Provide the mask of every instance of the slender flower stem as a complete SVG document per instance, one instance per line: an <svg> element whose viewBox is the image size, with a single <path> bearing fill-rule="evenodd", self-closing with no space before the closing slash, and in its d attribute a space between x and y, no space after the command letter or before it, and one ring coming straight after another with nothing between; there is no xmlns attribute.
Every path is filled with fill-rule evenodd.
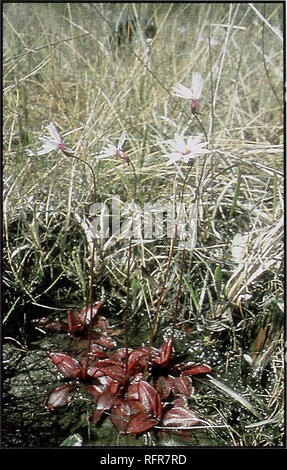
<svg viewBox="0 0 287 470"><path fill-rule="evenodd" d="M191 105L191 111L193 115L197 121L204 135L206 141L208 141L208 139L206 131L201 121L198 116L198 114L194 111L192 107L192 102Z"/></svg>
<svg viewBox="0 0 287 470"><path fill-rule="evenodd" d="M92 243L92 248L90 268L89 269L90 273L89 288L87 293L86 304L86 317L89 316L90 320L88 336L88 341L87 354L83 373L83 377L86 377L87 372L89 364L89 357L91 348L92 334L92 312L95 301L94 290L94 278L95 258L96 244L96 240L93 236ZM73 158L82 163L86 164L91 172L93 180L93 203L96 204L96 178L94 170L90 164L87 161L80 158L73 154L67 153L63 149L62 153L63 152L67 158Z"/></svg>
<svg viewBox="0 0 287 470"><path fill-rule="evenodd" d="M202 168L198 183L195 191L195 195L193 201L193 203L195 203L197 199L203 176L206 164L207 155L206 157L205 155L203 162ZM208 142L208 139L206 131L203 125L196 112L194 112L191 104L191 111L193 115L196 119L201 129L204 134L206 142Z"/></svg>
<svg viewBox="0 0 287 470"><path fill-rule="evenodd" d="M131 220L130 233L128 249L127 272L126 280L127 288L127 292L125 309L124 314L124 325L125 347L125 365L126 379L128 379L128 348L129 350L128 333L129 307L130 301L130 275L131 261L132 243L134 224L134 205L136 200L137 194L137 180L135 168L127 153L123 151L123 147L126 137L126 133L127 132L123 131L117 146L110 144L103 149L103 153L98 156L98 158L115 157L123 160L132 168L133 178L133 204Z"/></svg>
<svg viewBox="0 0 287 470"><path fill-rule="evenodd" d="M125 309L124 318L124 324L125 346L125 370L127 376L128 364L128 352L129 348L128 331L129 310L130 296L130 272L131 254L132 236L131 234L129 241L128 254L127 275L127 292ZM133 228L131 225L131 230L132 232Z"/></svg>
<svg viewBox="0 0 287 470"><path fill-rule="evenodd" d="M128 351L129 347L128 334L129 307L130 299L130 272L131 260L132 242L134 223L133 225L134 211L134 206L132 212L132 217L130 230L130 234L128 252L127 275L127 293L125 309L124 320L125 347L125 368L126 376L127 378L128 364ZM134 183L133 196L133 204L135 203L137 195L137 180L135 168L131 160L127 156L127 163L131 166L133 174Z"/></svg>
<svg viewBox="0 0 287 470"><path fill-rule="evenodd" d="M175 306L173 316L172 331L172 335L171 336L173 342L175 329L177 319L178 309L179 300L181 292L182 282L183 273L185 256L185 249L184 247L181 253L180 271L179 284L178 289L176 297Z"/></svg>
<svg viewBox="0 0 287 470"><path fill-rule="evenodd" d="M89 324L88 339L87 354L85 363L84 372L83 376L86 377L89 364L89 358L91 349L92 333L92 327L93 307L95 302L94 289L93 285L94 283L94 263L96 244L96 240L97 239L93 238L92 250L92 254L90 268L90 286L89 291L87 296L86 307L86 316L88 315L90 322Z"/></svg>
<svg viewBox="0 0 287 470"><path fill-rule="evenodd" d="M87 161L80 158L73 154L66 153L63 149L62 151L66 157L71 158L73 158L82 163L83 163L88 166L92 174L93 182L93 202L96 203L96 178L95 173L93 168Z"/></svg>
<svg viewBox="0 0 287 470"><path fill-rule="evenodd" d="M174 235L172 239L171 246L169 254L167 267L165 273L163 282L159 297L155 314L155 319L154 326L151 333L149 340L148 351L149 349L148 356L150 358L152 344L157 331L160 319L160 309L164 296L167 282L169 274L174 251L175 243L177 238L178 230L178 223L180 212L179 213L175 225ZM195 161L191 160L189 166L189 167L184 180L181 192L180 201L180 210L183 203L185 187L191 170L194 162ZM144 375L146 375L149 361L148 359L145 370ZM173 323L175 324L175 319Z"/></svg>

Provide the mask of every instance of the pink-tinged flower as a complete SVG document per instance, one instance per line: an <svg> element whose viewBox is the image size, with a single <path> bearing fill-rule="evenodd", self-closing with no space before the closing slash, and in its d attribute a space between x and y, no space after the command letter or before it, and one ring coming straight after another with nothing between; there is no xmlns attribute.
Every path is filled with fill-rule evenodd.
<svg viewBox="0 0 287 470"><path fill-rule="evenodd" d="M201 74L198 72L194 72L192 78L192 83L191 90L180 83L179 82L176 86L172 87L175 96L186 99L190 99L192 102L192 110L197 110L199 104L199 100L202 92L203 86L203 80Z"/></svg>
<svg viewBox="0 0 287 470"><path fill-rule="evenodd" d="M75 152L70 148L65 145L56 128L54 124L51 122L47 127L47 128L49 132L50 136L39 137L39 138L42 142L42 149L38 152L36 153L39 155L43 155L48 153L54 150L59 150L65 152L63 153L71 154Z"/></svg>
<svg viewBox="0 0 287 470"><path fill-rule="evenodd" d="M110 144L106 147L103 148L103 153L98 156L98 158L103 159L101 158L114 157L112 156L118 157L127 161L128 161L128 156L122 149L124 143L126 138L126 132L124 131L121 136L119 141L118 146L117 146Z"/></svg>
<svg viewBox="0 0 287 470"><path fill-rule="evenodd" d="M207 144L207 142L202 142L202 136L200 135L193 137L186 137L182 134L175 134L174 139L167 142L172 152L165 155L168 159L167 166L182 160L186 163L192 158L196 156L201 154L205 154L209 153L209 150L204 148Z"/></svg>

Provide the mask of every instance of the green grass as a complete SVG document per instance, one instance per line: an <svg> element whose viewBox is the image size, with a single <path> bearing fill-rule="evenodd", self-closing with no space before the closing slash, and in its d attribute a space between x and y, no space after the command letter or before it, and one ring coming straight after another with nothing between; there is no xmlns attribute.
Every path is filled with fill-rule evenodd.
<svg viewBox="0 0 287 470"><path fill-rule="evenodd" d="M215 377L230 388L224 392L213 384L197 397L202 418L212 426L226 426L207 430L199 445L272 446L283 446L283 402L284 380L283 309L283 44L282 40L283 2L263 4L224 3L129 3L27 3L4 3L4 76L3 115L4 176L3 180L4 284L6 291L3 316L4 334L29 349L28 335L32 319L85 304L90 249L84 227L93 198L93 181L87 167L61 154L35 155L46 126L51 120L66 137L65 142L93 167L97 177L97 199L110 205L112 195L119 195L124 203L132 200L133 174L130 167L112 158L98 161L96 157L108 143L117 144L123 130L127 132L126 150L136 169L137 181L137 204L172 201L180 191L182 179L174 166L168 167L158 142L173 138L175 132L186 129L186 135L197 135L204 128L208 136L211 153L206 160L198 157L186 187L185 204L192 202L197 184L201 182L198 195L198 235L196 247L186 254L178 319L177 340L194 346L199 358L201 345L215 371ZM167 265L171 241L164 238L149 243L135 242L132 249L130 287L131 324L144 322L151 331L157 301ZM98 240L95 277L96 294L111 310L116 321L122 326L126 294L127 258L127 240L111 239ZM148 57L146 46L139 29L133 42L112 49L109 38L117 18L133 11L140 24L144 17L153 17L157 28ZM180 273L180 252L176 245L161 313L159 340L169 332ZM193 70L200 71L205 80L198 119L191 116L188 101L173 97L171 87L179 81L189 87ZM237 258L234 238L238 234L243 236L241 257ZM228 409L231 402L234 408L231 416ZM252 404L251 412L243 398ZM29 156L28 149L33 149L35 156ZM243 355L253 357L250 364Z"/></svg>

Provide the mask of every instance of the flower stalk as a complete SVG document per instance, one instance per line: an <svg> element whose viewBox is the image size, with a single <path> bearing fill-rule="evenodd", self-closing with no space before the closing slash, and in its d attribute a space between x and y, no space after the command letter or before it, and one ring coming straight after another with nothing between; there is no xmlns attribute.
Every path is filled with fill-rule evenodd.
<svg viewBox="0 0 287 470"><path fill-rule="evenodd" d="M150 358L152 345L157 332L158 327L160 320L160 309L163 301L172 260L174 252L175 244L177 238L178 232L178 224L180 217L180 211L182 207L184 196L185 189L194 161L190 159L188 170L185 177L181 191L180 198L179 212L175 223L175 227L170 249L167 266L164 277L162 286L156 308L154 325L149 339L148 348ZM180 294L180 290L177 294L176 306L173 318L172 337L173 342L174 332L178 307L178 301ZM180 283L182 283L183 267L184 262L182 260L181 266ZM148 360L145 370L145 375L147 374L148 364Z"/></svg>
<svg viewBox="0 0 287 470"><path fill-rule="evenodd" d="M126 279L127 289L126 303L124 313L124 325L125 347L125 367L126 379L128 376L129 341L128 334L129 308L130 302L130 273L131 263L132 243L134 224L134 205L136 200L137 194L137 182L136 171L134 166L127 153L123 151L123 146L126 139L126 132L124 131L120 138L117 146L110 144L106 147L103 148L103 152L97 157L100 159L111 157L115 157L123 160L131 167L133 175L133 206L131 218L130 233L128 248L127 273Z"/></svg>
<svg viewBox="0 0 287 470"><path fill-rule="evenodd" d="M125 372L127 378L128 370L128 356L129 356L128 352L129 348L128 329L129 314L130 294L130 271L131 261L132 243L134 223L133 221L134 217L134 205L133 206L130 231L128 251L127 275L127 294L125 310L124 327L125 343L125 347L126 351L125 354ZM137 193L137 180L135 168L132 162L129 158L127 154L125 154L125 159L127 163L131 166L133 174L133 205L136 201Z"/></svg>
<svg viewBox="0 0 287 470"><path fill-rule="evenodd" d="M51 122L47 127L50 136L38 137L42 143L42 149L37 152L38 155L43 155L53 151L60 151L68 158L72 158L86 165L89 169L92 175L93 185L93 203L96 203L97 195L96 175L92 166L85 160L77 156L72 149L65 144L54 124ZM92 243L92 249L89 278L89 286L87 290L86 301L86 317L92 310L95 302L94 289L94 276L95 262L96 240L93 236ZM83 376L86 376L89 363L89 358L91 345L92 331L92 326L90 321L88 340L87 357L85 362L85 366L82 372Z"/></svg>

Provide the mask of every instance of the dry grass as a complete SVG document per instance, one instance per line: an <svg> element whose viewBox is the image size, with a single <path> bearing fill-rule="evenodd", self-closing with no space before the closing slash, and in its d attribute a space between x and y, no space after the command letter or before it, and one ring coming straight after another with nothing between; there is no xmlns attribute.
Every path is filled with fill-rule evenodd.
<svg viewBox="0 0 287 470"><path fill-rule="evenodd" d="M78 156L93 166L97 176L98 201L110 203L112 195L119 195L124 203L131 199L133 188L132 170L112 158L99 162L96 157L104 145L117 142L124 129L128 136L126 149L136 169L138 189L137 203L173 201L180 190L182 179L174 167L167 167L158 142L173 137L175 132L183 129L194 136L202 131L197 120L192 117L185 102L172 96L171 87L179 81L190 87L192 70L201 71L205 81L199 118L208 136L211 153L205 161L198 159L186 189L185 203L192 202L197 184L201 181L197 202L198 220L198 239L196 247L187 254L179 315L178 338L183 335L185 342L202 342L207 347L223 347L217 378L229 390L210 389L205 402L212 412L204 417L213 425L226 425L225 435L214 429L214 439L219 445L262 446L282 445L283 379L283 82L282 3L264 4L156 4L151 3L119 4L34 4L4 4L4 104L3 122L4 146L4 205L5 265L4 280L7 290L3 325L9 330L21 311L20 330L39 306L47 312L85 303L85 285L90 255L85 225L92 200L92 178L85 166L58 154L28 157L28 149L36 150L46 125L52 120L65 137L65 142L76 150ZM155 305L168 261L170 241L163 238L149 243L134 241L131 264L131 317L135 322L144 317L152 325ZM116 237L98 241L96 285L98 295L107 300L114 296L124 306L127 258L127 242ZM141 25L144 17L153 16L158 32L148 48L139 27L135 41L114 49L108 40L116 20L132 11ZM162 312L161 326L163 335L168 333L179 276L179 252L176 248ZM244 411L241 423L233 420L223 408L231 399L236 405L239 396ZM25 338L13 330L13 334L23 343ZM260 388L259 383L265 373L266 385ZM240 390L235 390L238 377L242 380Z"/></svg>

